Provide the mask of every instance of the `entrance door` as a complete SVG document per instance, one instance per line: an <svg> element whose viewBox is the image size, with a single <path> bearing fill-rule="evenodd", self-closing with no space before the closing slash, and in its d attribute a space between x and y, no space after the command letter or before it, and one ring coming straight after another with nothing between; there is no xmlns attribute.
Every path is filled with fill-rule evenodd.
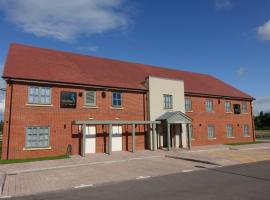
<svg viewBox="0 0 270 200"><path fill-rule="evenodd" d="M112 151L122 151L122 126L112 126Z"/></svg>
<svg viewBox="0 0 270 200"><path fill-rule="evenodd" d="M85 153L96 153L96 127L94 126L86 126L86 136L85 149Z"/></svg>

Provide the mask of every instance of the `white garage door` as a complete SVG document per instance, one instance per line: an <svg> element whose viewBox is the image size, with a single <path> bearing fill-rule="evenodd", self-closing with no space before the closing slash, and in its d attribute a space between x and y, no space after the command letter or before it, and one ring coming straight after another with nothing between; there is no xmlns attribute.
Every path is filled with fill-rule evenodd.
<svg viewBox="0 0 270 200"><path fill-rule="evenodd" d="M85 149L85 153L96 153L96 127L94 126L86 126L86 138Z"/></svg>
<svg viewBox="0 0 270 200"><path fill-rule="evenodd" d="M122 126L112 126L112 133L113 131L112 138L112 151L122 151Z"/></svg>

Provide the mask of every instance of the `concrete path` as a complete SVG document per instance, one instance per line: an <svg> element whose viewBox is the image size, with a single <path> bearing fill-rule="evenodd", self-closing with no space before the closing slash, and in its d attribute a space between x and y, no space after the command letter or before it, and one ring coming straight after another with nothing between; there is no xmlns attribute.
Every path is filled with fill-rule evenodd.
<svg viewBox="0 0 270 200"><path fill-rule="evenodd" d="M19 200L53 199L62 200L72 200L76 199L83 200L87 200L91 199L98 200L117 200L126 198L132 200L144 199L149 200L161 200L165 199L170 200L177 200L181 199L190 200L255 200L269 200L270 192L269 188L270 186L270 161L263 162L241 165L237 165L226 167L210 169L187 173L180 173L162 176L139 180L132 180L118 183L99 186L94 186L89 188L68 190L50 193L46 193L23 197L13 198Z"/></svg>
<svg viewBox="0 0 270 200"><path fill-rule="evenodd" d="M83 158L79 156L75 156L69 159L59 160L43 161L28 163L0 165L0 173L7 174L2 196L18 196L64 189L90 187L107 183L138 179L142 179L169 174L182 172L184 173L197 170L201 170L205 167L210 168L214 168L218 165L225 166L259 161L264 160L270 160L270 143L264 144L246 145L229 147L231 146L220 145L201 147L195 147L190 151L184 150L160 151L139 151L135 153L125 152L114 152L111 156L104 154L93 154Z"/></svg>

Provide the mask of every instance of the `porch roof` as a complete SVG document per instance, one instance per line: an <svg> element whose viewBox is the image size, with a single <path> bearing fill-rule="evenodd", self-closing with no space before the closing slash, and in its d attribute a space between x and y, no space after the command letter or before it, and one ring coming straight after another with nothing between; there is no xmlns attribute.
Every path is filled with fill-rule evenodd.
<svg viewBox="0 0 270 200"><path fill-rule="evenodd" d="M77 121L73 121L73 124L79 125L86 124L90 125L107 124L114 124L118 125L123 124L160 124L160 122L158 121L140 121L124 120L75 120Z"/></svg>
<svg viewBox="0 0 270 200"><path fill-rule="evenodd" d="M167 112L162 115L156 119L156 120L160 121L165 120L169 123L192 123L192 119L182 112L180 111L177 111L173 112Z"/></svg>

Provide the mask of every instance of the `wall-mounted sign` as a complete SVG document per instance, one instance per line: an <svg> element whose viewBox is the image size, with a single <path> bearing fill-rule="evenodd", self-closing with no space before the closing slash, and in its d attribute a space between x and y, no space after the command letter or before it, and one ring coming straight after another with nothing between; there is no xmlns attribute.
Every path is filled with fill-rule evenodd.
<svg viewBox="0 0 270 200"><path fill-rule="evenodd" d="M61 94L60 103L60 107L63 108L76 108L76 104L77 96L76 92L70 92L62 91Z"/></svg>
<svg viewBox="0 0 270 200"><path fill-rule="evenodd" d="M241 109L240 104L234 104L234 114L240 114L241 113Z"/></svg>

